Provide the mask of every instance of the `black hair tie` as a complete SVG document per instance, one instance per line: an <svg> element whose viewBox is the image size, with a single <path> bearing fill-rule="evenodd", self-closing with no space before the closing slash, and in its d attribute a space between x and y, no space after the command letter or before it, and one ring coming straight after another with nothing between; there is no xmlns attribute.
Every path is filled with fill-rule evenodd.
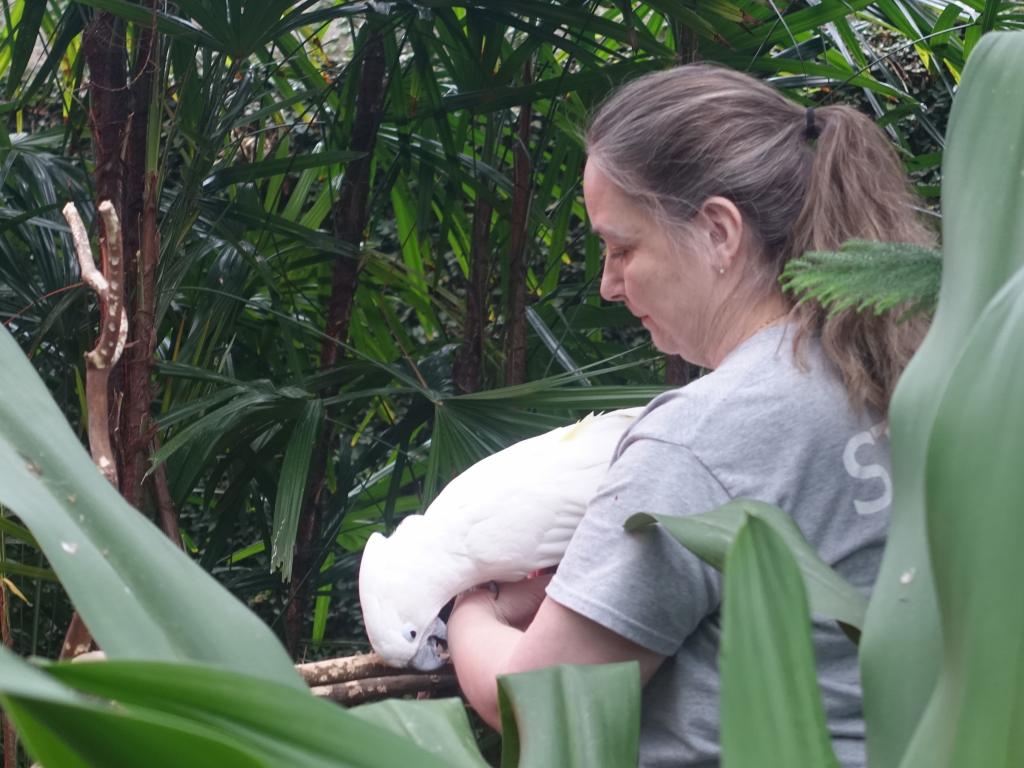
<svg viewBox="0 0 1024 768"><path fill-rule="evenodd" d="M815 120L815 109L812 107L808 107L805 112L806 123L804 133L805 139L812 141L817 139L820 135L820 129Z"/></svg>

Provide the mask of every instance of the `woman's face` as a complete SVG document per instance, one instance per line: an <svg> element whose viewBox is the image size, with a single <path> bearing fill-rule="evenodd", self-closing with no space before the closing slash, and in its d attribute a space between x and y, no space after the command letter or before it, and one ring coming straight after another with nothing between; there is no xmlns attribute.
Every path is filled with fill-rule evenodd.
<svg viewBox="0 0 1024 768"><path fill-rule="evenodd" d="M593 163L588 163L584 171L583 187L586 207L592 228L605 243L604 267L600 290L602 297L609 301L622 301L651 334L654 345L665 353L679 355L695 364L708 365L707 352L712 341L709 334L721 297L711 248L699 253L673 242L661 225L638 206Z"/></svg>

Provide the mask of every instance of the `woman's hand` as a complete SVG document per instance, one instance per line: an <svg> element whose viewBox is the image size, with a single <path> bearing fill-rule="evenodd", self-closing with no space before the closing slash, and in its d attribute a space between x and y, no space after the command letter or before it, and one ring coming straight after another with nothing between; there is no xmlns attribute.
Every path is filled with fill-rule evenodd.
<svg viewBox="0 0 1024 768"><path fill-rule="evenodd" d="M525 630L533 620L546 595L545 590L553 575L549 573L532 577L516 582L498 584L494 602L496 616L503 622L520 630Z"/></svg>
<svg viewBox="0 0 1024 768"><path fill-rule="evenodd" d="M459 596L456 601L453 613L457 612L469 602L481 608L489 607L495 618L503 624L522 630L529 626L545 596L545 590L553 574L546 573L515 582L494 583L479 586Z"/></svg>

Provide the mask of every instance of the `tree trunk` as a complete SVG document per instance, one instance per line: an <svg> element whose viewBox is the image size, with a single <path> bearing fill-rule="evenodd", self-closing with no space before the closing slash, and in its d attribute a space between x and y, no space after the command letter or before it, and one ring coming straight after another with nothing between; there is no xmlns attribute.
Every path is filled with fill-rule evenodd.
<svg viewBox="0 0 1024 768"><path fill-rule="evenodd" d="M694 30L690 27L685 25L681 22L677 22L675 28L676 50L676 63L682 65L693 63L700 61L701 59L699 51L699 38Z"/></svg>
<svg viewBox="0 0 1024 768"><path fill-rule="evenodd" d="M156 270L159 255L159 236L157 228L156 171L146 167L149 108L159 60L159 44L153 27L139 30L129 93L131 111L125 165L124 226L125 257L127 264L125 277L129 308L130 337L124 368L124 394L120 426L123 469L120 480L121 495L133 506L140 507L143 499L143 479L150 451L151 370L156 341L155 318ZM148 5L153 8L156 0L149 0Z"/></svg>
<svg viewBox="0 0 1024 768"><path fill-rule="evenodd" d="M95 167L94 178L97 201L110 200L121 221L123 200L123 155L128 116L125 28L121 18L107 12L96 12L82 35L82 49L89 71L90 122L92 131ZM108 265L104 263L101 268L106 275Z"/></svg>
<svg viewBox="0 0 1024 768"><path fill-rule="evenodd" d="M17 768L17 735L9 718L5 713L0 713L0 724L2 724L3 754L3 768ZM0 581L0 640L5 648L9 650L12 646L12 639L8 619L8 602L6 598L6 586Z"/></svg>
<svg viewBox="0 0 1024 768"><path fill-rule="evenodd" d="M341 242L351 246L354 255L339 257L333 265L331 292L327 308L325 338L321 347L320 370L330 369L338 363L342 343L346 341L359 272L358 256L367 222L373 151L383 110L386 70L383 30L368 30L360 73L350 148L365 155L348 164L332 215L334 233ZM297 531L291 584L285 619L285 640L293 655L297 653L302 630L302 620L309 594L319 529L319 503L323 490L329 446L333 436L330 425L325 424L313 450L304 504Z"/></svg>
<svg viewBox="0 0 1024 768"><path fill-rule="evenodd" d="M463 341L453 364L453 379L458 391L468 393L477 391L482 386L482 369L486 319L487 319L486 292L490 269L490 235L492 211L492 204L478 191L473 215L469 272L466 301L466 312Z"/></svg>
<svg viewBox="0 0 1024 768"><path fill-rule="evenodd" d="M508 290L506 307L505 356L505 386L524 383L526 375L526 300L527 258L529 247L529 215L531 195L531 158L529 147L532 118L532 106L528 103L521 106L518 124L518 134L514 154L514 186L512 206L508 272ZM527 62L524 72L524 85L532 81L531 64Z"/></svg>
<svg viewBox="0 0 1024 768"><path fill-rule="evenodd" d="M700 368L686 361L678 355L665 355L665 383L670 386L677 387L681 387L686 385L700 376Z"/></svg>
<svg viewBox="0 0 1024 768"><path fill-rule="evenodd" d="M90 445L94 460L110 481L117 487L117 459L110 442L110 435L117 422L109 410L110 371L120 354L127 320L124 308L124 270L121 232L109 232L109 221L119 221L123 200L123 152L127 118L126 103L125 29L123 21L112 13L96 12L82 35L82 51L89 69L90 122L92 133L95 168L94 179L97 204L107 200L113 208L114 217L99 217L101 252L100 271L109 289L105 294L97 290L100 300L100 328L97 346L87 357L86 387L90 413L89 418ZM91 637L79 616L74 613L62 647L61 658L67 658L79 649L91 647ZM75 243L81 264L83 243ZM89 252L87 237L83 247Z"/></svg>

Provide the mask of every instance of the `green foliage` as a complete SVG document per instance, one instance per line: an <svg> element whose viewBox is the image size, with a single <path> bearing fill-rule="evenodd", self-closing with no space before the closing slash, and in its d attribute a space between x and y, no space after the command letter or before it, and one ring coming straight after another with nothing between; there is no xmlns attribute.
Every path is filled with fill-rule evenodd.
<svg viewBox="0 0 1024 768"><path fill-rule="evenodd" d="M938 490L927 484L929 441L941 439L936 419L955 371L962 365L965 346L987 305L1024 263L1024 233L1019 212L1024 208L1024 149L1019 138L1024 119L1024 94L1020 80L1010 75L1024 66L1024 46L1019 33L988 35L975 51L953 108L943 169L943 281L937 310L929 334L899 382L890 411L894 502L889 540L862 638L862 669L871 761L880 768L899 765L940 676L943 635L931 561L937 544L931 522ZM986 398L992 434L1010 434L1021 428L1010 421L1006 402ZM1006 458L990 441L985 455L995 467ZM986 494L986 474L973 477L979 500ZM975 545L978 538L949 541L948 546ZM1010 659L992 656L991 663L1010 665ZM964 408L980 391L965 396ZM970 504L972 516L984 511ZM1007 571L1004 584L1017 579ZM993 384L978 378L978 386Z"/></svg>
<svg viewBox="0 0 1024 768"><path fill-rule="evenodd" d="M786 543L802 577L811 608L815 613L835 619L856 631L862 627L867 603L863 596L827 565L807 542L791 516L773 505L750 499L737 499L706 513L679 517L662 515L634 514L624 523L627 531L639 531L657 522L684 546L713 567L723 569L740 530L753 518L765 524Z"/></svg>
<svg viewBox="0 0 1024 768"><path fill-rule="evenodd" d="M126 502L97 470L31 365L6 330L0 331L0 440L0 503L14 510L25 523L100 644L111 657L206 661L299 688L303 685L270 630Z"/></svg>
<svg viewBox="0 0 1024 768"><path fill-rule="evenodd" d="M1017 511L1024 494L1024 480L1014 459L1024 445L1024 408L1018 395L1024 376L1024 358L1019 351L1024 340L1024 270L1018 269L1011 280L994 296L975 325L941 398L928 446L926 469L927 529L943 637L941 671L929 704L901 765L915 768L969 765L1014 766L1024 761L1024 736L1020 730L1024 676L1019 639L1024 628L1024 610L1015 599L992 611L992 596L1006 594L1021 574L1020 559L1011 542L1019 541L1024 523Z"/></svg>
<svg viewBox="0 0 1024 768"><path fill-rule="evenodd" d="M832 316L846 309L870 311L880 314L899 307L902 317L934 311L938 296L942 266L941 253L919 246L854 240L844 243L839 252L809 252L787 263L780 278L784 289L800 296L800 302L812 300L822 304Z"/></svg>
<svg viewBox="0 0 1024 768"><path fill-rule="evenodd" d="M270 622L284 603L292 534L312 464L306 440L318 412L331 429L316 555L304 574L319 596L311 636L327 651L360 641L350 595L359 549L368 534L420 509L453 474L488 451L587 411L640 403L663 385L660 365L625 309L601 306L597 293L601 249L584 225L578 185L583 159L577 128L612 84L695 56L762 75L799 103L855 102L875 114L897 145L924 196L935 198L947 103L983 30L1021 28L1020 8L1008 3L857 2L569 3L180 2L155 12L125 0L5 2L0 62L6 100L0 107L0 315L81 437L83 431L82 354L95 343L96 306L77 280L77 266L59 209L72 199L92 223L90 125L80 33L97 8L128 18L129 55L154 18L164 57L150 107L149 165L157 172L161 250L156 289L154 413L169 481L191 556ZM93 477L79 496L54 481L79 482L88 461L47 404L35 420L36 394L21 391L23 375L8 374L13 422L2 426L8 473L0 493L33 532L2 516L0 566L33 600L32 608L12 607L14 643L20 652L54 654L66 619L66 604L49 580L56 574L112 656L213 661L299 686L272 637L146 526ZM891 626L906 642L877 664L881 686L865 678L876 744L907 731L930 692L939 646L931 584L921 523L912 512L893 521L894 552L883 569L875 626ZM359 243L342 243L334 236L340 194L351 161L360 67L373 29L384 34L386 91L368 198L369 223ZM527 385L506 387L503 345L513 239L514 149L523 142L529 154ZM474 248L474 211L481 200L489 202L482 392L458 396L451 381L452 355L467 331L466 283ZM344 355L328 369L319 365L333 264L354 257L361 266ZM121 715L56 699L57 704L14 703L57 727L85 751L105 748L91 739ZM968 184L945 192L945 214L958 207L985 225L965 237L981 243L993 210L991 189ZM153 732L154 744L208 738L206 729L157 716L159 725L124 725L125 745ZM1004 148L1016 124L1006 118L999 142L979 139L1006 173L1018 170ZM907 387L903 400L919 399L925 425L939 389ZM894 296L865 281L856 302L876 307ZM894 434L894 461L913 476L907 439ZM947 326L941 300L937 321L955 351L967 331ZM1009 273L997 267L971 322ZM57 765L77 765L64 741L52 740ZM528 137L521 139L516 121L524 104L534 111ZM908 296L904 279L890 270L881 284ZM405 717L404 704L379 708L380 720ZM953 352L929 357L928 367L951 367ZM425 721L410 714L404 730L415 737ZM918 568L909 587L898 579L912 563ZM42 478L21 462L23 445ZM89 751L102 766L118 756ZM233 748L213 739L208 755ZM196 602L184 609L170 592ZM905 405L905 426L919 416Z"/></svg>
<svg viewBox="0 0 1024 768"><path fill-rule="evenodd" d="M801 573L786 541L761 517L748 516L740 526L726 559L721 642L719 657L722 693L720 705L724 768L755 765L780 768L803 765L839 768L826 727L809 628L810 618Z"/></svg>
<svg viewBox="0 0 1024 768"><path fill-rule="evenodd" d="M638 754L640 721L640 685L638 665L634 662L598 666L561 666L499 679L499 705L501 709L503 740L502 767L559 765L568 768L587 768L598 765L623 766L636 764ZM587 700L596 693L601 696L600 700ZM580 712L584 702L587 714Z"/></svg>

